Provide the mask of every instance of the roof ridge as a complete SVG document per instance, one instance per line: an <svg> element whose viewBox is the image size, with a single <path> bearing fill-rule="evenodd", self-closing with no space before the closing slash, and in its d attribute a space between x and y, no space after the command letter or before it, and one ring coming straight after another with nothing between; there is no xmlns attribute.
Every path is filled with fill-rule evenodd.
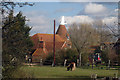
<svg viewBox="0 0 120 80"><path fill-rule="evenodd" d="M36 33L39 34L48 35L52 35L54 34L42 33Z"/></svg>

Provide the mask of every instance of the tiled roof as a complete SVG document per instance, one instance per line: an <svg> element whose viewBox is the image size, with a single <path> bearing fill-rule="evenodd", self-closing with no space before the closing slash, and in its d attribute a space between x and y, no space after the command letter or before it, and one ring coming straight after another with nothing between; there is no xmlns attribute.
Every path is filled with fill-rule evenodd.
<svg viewBox="0 0 120 80"><path fill-rule="evenodd" d="M38 47L32 55L33 56L43 56L43 57L47 55L47 50L44 48L45 49L39 48Z"/></svg>
<svg viewBox="0 0 120 80"><path fill-rule="evenodd" d="M56 33L56 34L61 35L59 36L66 40L67 38L68 36L69 38L69 35L66 28L65 29L65 25L59 25L58 29Z"/></svg>
<svg viewBox="0 0 120 80"><path fill-rule="evenodd" d="M53 50L53 42L46 42L46 49L49 51L47 52L52 52ZM55 45L55 49L57 50L61 49L64 43L65 42L56 42Z"/></svg>
<svg viewBox="0 0 120 80"><path fill-rule="evenodd" d="M53 34L42 34L38 33L34 35L31 37L31 38L34 44L34 45L33 49L37 49L39 46L39 40L41 40L41 37L44 42L45 40L45 47L48 51L49 52L53 50ZM55 43L56 49L61 49L65 41L66 40L63 40L57 33L55 36Z"/></svg>
<svg viewBox="0 0 120 80"><path fill-rule="evenodd" d="M46 42L53 42L53 37L54 35L52 34L44 34L38 33L33 36L37 36L40 40L41 38ZM55 37L56 38L55 41L58 42L64 41L64 39L63 39L57 34L55 34Z"/></svg>

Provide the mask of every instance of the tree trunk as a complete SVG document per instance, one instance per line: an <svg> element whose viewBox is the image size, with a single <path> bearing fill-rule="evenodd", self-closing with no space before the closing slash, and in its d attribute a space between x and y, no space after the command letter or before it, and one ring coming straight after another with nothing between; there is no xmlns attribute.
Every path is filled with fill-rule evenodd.
<svg viewBox="0 0 120 80"><path fill-rule="evenodd" d="M81 66L81 53L79 53L79 66Z"/></svg>

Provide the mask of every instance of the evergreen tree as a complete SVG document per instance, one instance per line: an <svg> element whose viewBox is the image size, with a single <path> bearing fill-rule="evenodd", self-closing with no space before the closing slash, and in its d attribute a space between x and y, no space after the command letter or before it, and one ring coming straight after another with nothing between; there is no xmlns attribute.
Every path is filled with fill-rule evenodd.
<svg viewBox="0 0 120 80"><path fill-rule="evenodd" d="M2 58L3 64L2 62L3 66L3 75L4 79L5 77L9 78L7 77L12 77L11 72L15 70L18 66L20 66L23 61L24 63L25 58L24 60L25 56L25 53L29 53L31 48L33 45L31 39L30 41L29 31L32 29L27 25L26 24L26 17L21 14L23 13L19 12L16 16L13 16L13 12L11 11L9 15L6 17L4 23L3 21L2 30L2 48L3 46Z"/></svg>

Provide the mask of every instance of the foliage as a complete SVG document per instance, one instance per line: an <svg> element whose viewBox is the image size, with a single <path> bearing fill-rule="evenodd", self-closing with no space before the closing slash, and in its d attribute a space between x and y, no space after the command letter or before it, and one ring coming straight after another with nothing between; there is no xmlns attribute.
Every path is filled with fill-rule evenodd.
<svg viewBox="0 0 120 80"><path fill-rule="evenodd" d="M10 0L9 1L7 0L2 0L0 4L0 5L2 8L1 7L0 12L1 12L3 19L7 13L9 15L11 11L14 11L14 9L16 6L21 7L25 6L26 5L33 6L34 4L35 3L32 4L31 2L31 4L27 2L23 3L25 2L19 3L21 2L14 2Z"/></svg>
<svg viewBox="0 0 120 80"><path fill-rule="evenodd" d="M108 60L108 56L106 52L107 51L102 51L101 56L103 62L108 62L109 58Z"/></svg>
<svg viewBox="0 0 120 80"><path fill-rule="evenodd" d="M67 63L74 62L78 61L77 60L78 54L76 50L72 49L67 49L65 50L65 49L58 51L57 51L55 55L55 57L56 63L55 61L56 65L62 64L63 65L65 58L67 61ZM53 62L53 53L50 53L46 59L47 60L52 60Z"/></svg>
<svg viewBox="0 0 120 80"><path fill-rule="evenodd" d="M29 32L32 29L25 23L26 21L26 17L21 14L23 13L19 12L16 16L13 16L13 12L11 10L11 14L10 12L9 16L7 16L3 24L2 29L2 40L3 54L2 52L3 56L2 54L3 58L2 57L3 61L2 59L3 63L3 76L6 77L12 77L9 73L10 71L14 69L24 61L25 53L29 53L30 50L33 45L31 39L30 41ZM8 74L10 75L7 75Z"/></svg>
<svg viewBox="0 0 120 80"><path fill-rule="evenodd" d="M81 61L82 65L86 65L89 61L89 57L88 59L89 53L82 53L81 57L82 57Z"/></svg>
<svg viewBox="0 0 120 80"><path fill-rule="evenodd" d="M104 51L103 49L101 53L102 61L103 61L107 63L108 63L109 59L111 62L112 63L113 63L117 61L118 61L118 57L117 54L116 54L114 49L111 49L111 48L108 44L105 49L104 47ZM114 56L113 57L113 55L114 55Z"/></svg>
<svg viewBox="0 0 120 80"><path fill-rule="evenodd" d="M110 31L103 26L103 23L100 21L93 24L93 25L86 23L79 24L73 23L69 29L70 38L73 45L75 47L79 54L79 65L81 65L81 62L86 63L88 59L89 54L87 53L90 53L90 47L93 46L101 46L102 43L107 42L112 42L116 39L114 39L114 35L112 35ZM109 52L107 49L103 52L102 57L104 57L103 60L107 59L107 57L114 58L109 56L113 54L113 53L112 51L109 55L110 50L109 48ZM106 56L106 50L108 54Z"/></svg>

